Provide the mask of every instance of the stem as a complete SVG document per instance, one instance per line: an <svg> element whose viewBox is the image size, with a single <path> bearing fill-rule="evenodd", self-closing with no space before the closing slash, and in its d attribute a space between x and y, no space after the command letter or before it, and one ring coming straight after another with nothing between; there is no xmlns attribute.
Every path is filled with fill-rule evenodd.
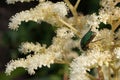
<svg viewBox="0 0 120 80"><path fill-rule="evenodd" d="M71 4L69 0L64 0L67 4L71 11L73 15L73 16L77 16L78 15L76 10L72 4Z"/></svg>
<svg viewBox="0 0 120 80"><path fill-rule="evenodd" d="M108 76L109 80L111 80L111 76L110 67L108 67L108 72L109 70L108 74L110 74ZM110 66L110 65L109 64L109 66Z"/></svg>
<svg viewBox="0 0 120 80"><path fill-rule="evenodd" d="M69 63L69 58L68 60L67 52L65 50L63 54L64 55L63 60L64 58L64 61Z"/></svg>
<svg viewBox="0 0 120 80"><path fill-rule="evenodd" d="M116 69L119 71L120 70L120 66Z"/></svg>
<svg viewBox="0 0 120 80"><path fill-rule="evenodd" d="M86 77L87 75L90 79L91 80L97 80L95 77L87 73L86 72Z"/></svg>
<svg viewBox="0 0 120 80"><path fill-rule="evenodd" d="M110 66L114 73L116 71L115 67L111 65Z"/></svg>
<svg viewBox="0 0 120 80"><path fill-rule="evenodd" d="M113 30L115 31L120 24L120 19L116 22L115 20L115 23L113 25Z"/></svg>
<svg viewBox="0 0 120 80"><path fill-rule="evenodd" d="M78 24L78 14L75 7L71 4L69 0L64 0L67 4L69 8L73 15L74 19L74 23L77 24ZM78 6L79 0L78 0L76 4L76 8Z"/></svg>
<svg viewBox="0 0 120 80"><path fill-rule="evenodd" d="M115 80L118 80L118 71L116 69L115 74Z"/></svg>
<svg viewBox="0 0 120 80"><path fill-rule="evenodd" d="M118 19L114 20L112 18L112 14L109 18L108 23L111 24L112 28L113 33L114 32L120 24L120 16Z"/></svg>
<svg viewBox="0 0 120 80"><path fill-rule="evenodd" d="M99 65L97 69L98 69L99 80L104 80L104 76L102 70L102 69Z"/></svg>
<svg viewBox="0 0 120 80"><path fill-rule="evenodd" d="M112 69L115 75L115 80L118 80L118 77L119 73L118 75L119 67L116 69L114 66L110 65L110 66Z"/></svg>
<svg viewBox="0 0 120 80"><path fill-rule="evenodd" d="M65 73L64 74L63 80L68 80L68 75L69 74Z"/></svg>
<svg viewBox="0 0 120 80"><path fill-rule="evenodd" d="M77 0L76 4L75 4L74 8L77 9L79 4L81 0Z"/></svg>
<svg viewBox="0 0 120 80"><path fill-rule="evenodd" d="M59 21L65 25L72 30L80 37L80 34L78 30L77 30L69 24L63 20L64 19L59 18Z"/></svg>
<svg viewBox="0 0 120 80"><path fill-rule="evenodd" d="M64 75L63 80L68 80L69 69L68 71L68 69L69 65L65 65L64 68Z"/></svg>
<svg viewBox="0 0 120 80"><path fill-rule="evenodd" d="M58 64L71 64L67 61L68 62L64 61L60 61L56 60L55 63Z"/></svg>

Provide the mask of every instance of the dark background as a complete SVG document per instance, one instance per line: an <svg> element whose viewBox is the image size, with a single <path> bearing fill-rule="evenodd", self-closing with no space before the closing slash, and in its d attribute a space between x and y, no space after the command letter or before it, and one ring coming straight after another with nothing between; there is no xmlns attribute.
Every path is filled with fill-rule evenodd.
<svg viewBox="0 0 120 80"><path fill-rule="evenodd" d="M14 4L6 4L5 0L0 0L0 80L60 80L64 79L62 78L67 67L66 65L60 65L56 64L51 66L53 68L49 69L45 67L44 67L41 69L36 70L36 74L32 76L28 75L27 71L26 71L22 68L18 68L14 71L12 73L10 76L6 76L5 71L5 66L11 59L15 59L23 57L26 57L18 52L18 48L21 42L27 41L32 42L39 42L42 44L46 44L49 46L52 42L52 37L55 36L54 30L56 29L47 27L52 25L49 24L44 22L41 23L43 24L38 24L34 22L30 21L28 23L22 22L21 26L18 31L13 31L8 28L9 18L16 13L21 11L23 10L27 10L33 7L34 8L38 3L37 1L33 1L29 3L23 3L17 2L17 3L13 5ZM83 13L84 15L88 14L92 14L93 12L97 12L99 7L100 7L98 3L100 1L98 0L81 0L81 2L78 8L78 12ZM61 1L63 0L52 0L54 2ZM74 4L76 0L72 0L70 1ZM41 26L46 26L43 28L39 26ZM46 76L48 77L50 78L46 78ZM27 26L29 27L24 27ZM43 35L44 33L44 37Z"/></svg>

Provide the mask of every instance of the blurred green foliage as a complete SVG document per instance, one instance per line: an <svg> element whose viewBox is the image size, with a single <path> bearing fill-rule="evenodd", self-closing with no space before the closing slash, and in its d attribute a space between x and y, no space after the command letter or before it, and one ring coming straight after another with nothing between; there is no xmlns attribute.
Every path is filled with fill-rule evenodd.
<svg viewBox="0 0 120 80"><path fill-rule="evenodd" d="M84 15L88 14L97 13L100 7L100 3L99 5L100 0L81 0L80 5L78 7L78 12L80 12L84 14Z"/></svg>
<svg viewBox="0 0 120 80"><path fill-rule="evenodd" d="M51 43L52 45L52 40L53 36L54 36L56 35L54 31L55 31L56 27L54 27L51 25L45 22L43 22L40 24L37 23L32 21L28 21L30 22L25 23L27 22L22 22L20 26L18 31L9 30L9 31L4 34L4 44L8 44L8 45L10 49L10 53L14 54L13 53L15 54L10 56L12 57L12 59L20 57L21 56L17 56L20 54L17 49L21 43L22 42L26 42L26 41L35 43L38 42L42 44L47 44L48 47Z"/></svg>

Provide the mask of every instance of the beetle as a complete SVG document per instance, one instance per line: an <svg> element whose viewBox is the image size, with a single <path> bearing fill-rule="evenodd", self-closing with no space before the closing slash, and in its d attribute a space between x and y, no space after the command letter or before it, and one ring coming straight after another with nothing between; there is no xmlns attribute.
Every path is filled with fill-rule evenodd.
<svg viewBox="0 0 120 80"><path fill-rule="evenodd" d="M81 49L85 51L88 49L89 49L89 43L93 40L96 35L96 32L91 31L91 27L88 32L83 36L80 42Z"/></svg>

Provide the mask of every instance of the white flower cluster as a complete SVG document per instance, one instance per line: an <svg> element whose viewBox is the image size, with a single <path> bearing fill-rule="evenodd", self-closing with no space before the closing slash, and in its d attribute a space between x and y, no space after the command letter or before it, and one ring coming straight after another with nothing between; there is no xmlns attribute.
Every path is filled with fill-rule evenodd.
<svg viewBox="0 0 120 80"><path fill-rule="evenodd" d="M114 45L114 39L115 37L114 36L115 35L114 32L112 32L112 30L104 29L99 31L99 32L98 31L96 37L94 38L94 41L98 40L95 45L98 45L99 44L99 48L106 50L105 49L109 49L111 45L111 46ZM94 48L94 47L91 47ZM99 40L100 40L100 41ZM104 45L103 45L104 44ZM92 45L93 46L93 45ZM101 46L100 45L101 45Z"/></svg>
<svg viewBox="0 0 120 80"><path fill-rule="evenodd" d="M7 0L5 1L9 4L14 4L16 2L26 2L35 1L33 0Z"/></svg>
<svg viewBox="0 0 120 80"><path fill-rule="evenodd" d="M90 80L90 78L88 75L87 71L88 71L93 68L98 68L98 66L102 68L105 67L110 67L110 69L113 64L118 68L114 67L114 70L120 69L120 40L120 30L116 31L115 31L118 27L120 24L120 7L117 7L116 4L120 3L120 0L101 0L100 4L102 5L97 15L94 13L90 15L78 15L77 12L76 7L80 0L77 0L77 2L74 7L69 1L70 0L63 0L67 3L61 2L53 3L49 1L42 0L38 0L44 2L41 2L33 9L28 10L18 13L10 19L9 28L15 30L17 30L22 21L23 21L27 22L31 20L40 23L41 21L45 21L53 25L57 25L58 27L56 31L56 35L53 39L52 44L48 47L46 49L46 45L42 45L39 43L35 43L37 44L26 42L21 44L19 51L25 54L32 52L34 53L32 54L27 56L26 59L22 58L17 60L12 60L7 64L6 73L10 74L11 72L12 71L18 67L22 67L28 70L28 73L33 74L35 73L35 71L38 67L41 68L42 66L46 66L50 67L50 64L57 63L70 63L73 58L75 58L70 65L70 80ZM82 34L89 30L87 28L91 29L91 33L87 36L91 38L92 36L93 38L92 31L96 33L96 34L93 40L89 39L85 46L90 47L85 51L83 51L83 54L78 57L78 56L77 52L76 52L71 49L76 48L76 47L80 49L80 41L81 36L86 36ZM101 29L99 30L95 28L99 28L99 25L101 22L105 24L110 24L111 26L111 30L105 29ZM65 16L68 14L68 9L70 10L73 15L74 16L70 18ZM13 3L19 1L17 0L7 0L8 3ZM79 37L80 37L76 40L71 39L76 36L75 35ZM22 2L28 1L30 0L19 0ZM117 72L115 71L110 72L108 73L109 75L112 73ZM100 79L95 77L97 79L95 80L99 80ZM103 68L103 72L105 72L104 70ZM98 74L99 76L102 74ZM107 79L106 76L105 79Z"/></svg>
<svg viewBox="0 0 120 80"><path fill-rule="evenodd" d="M114 53L115 53L117 58L120 59L120 47L116 48L115 47Z"/></svg>
<svg viewBox="0 0 120 80"><path fill-rule="evenodd" d="M27 71L28 69L28 73L32 75L33 74L35 73L34 69L35 70L39 67L40 69L43 65L44 66L50 67L50 64L53 64L56 57L54 53L49 52L45 54L39 54L26 56L28 57L26 59L22 58L17 60L13 60L11 61L7 64L6 73L9 74L15 69L19 67L22 67L26 69ZM60 55L58 53L55 54Z"/></svg>
<svg viewBox="0 0 120 80"><path fill-rule="evenodd" d="M37 43L36 44L36 45L32 43L26 42L24 43L22 43L19 49L19 51L25 54L29 53L33 51L34 53L44 53L46 48L46 46L45 44L42 48L41 44ZM41 51L42 51L43 52L41 52Z"/></svg>
<svg viewBox="0 0 120 80"><path fill-rule="evenodd" d="M15 2L23 2L21 3L25 2L36 1L34 0L7 0L5 1L9 4L15 4ZM44 2L46 0L37 0L40 2Z"/></svg>
<svg viewBox="0 0 120 80"><path fill-rule="evenodd" d="M94 13L91 15L86 16L87 18L87 23L91 26L95 28L98 28L100 23L103 22L105 24L111 24L113 27L113 21L118 20L120 19L120 13L119 15L120 9L119 7L116 7L117 3L119 3L120 1L118 0L101 0L100 2L103 8L102 7L99 11L99 15L98 15Z"/></svg>
<svg viewBox="0 0 120 80"><path fill-rule="evenodd" d="M117 59L117 60L114 64L114 67L115 65L117 69L118 68L120 67L120 44L119 46L120 41L118 40L114 40L115 38L115 36L118 37L120 36L116 36L111 30L106 29L102 29L104 30L99 31L99 34L98 32L94 40L94 41L99 40L96 42L90 43L89 47L90 47L91 50L87 50L89 51L82 53L85 55L80 56L74 60L71 64L71 69L70 80L90 80L90 78L85 75L89 73L85 72L88 70L88 71L92 68L97 68L97 66L101 66L102 68L102 66L106 67L104 66L109 67L107 66L111 63L113 66L112 59L114 63L114 60L115 59ZM120 31L118 31L117 34L119 33L120 35ZM109 72L109 74L111 73L112 75L112 72ZM106 78L107 78L107 76L103 76ZM114 59L112 57L113 57L114 54ZM104 73L106 72L105 70ZM116 46L118 47L115 47Z"/></svg>
<svg viewBox="0 0 120 80"><path fill-rule="evenodd" d="M62 28L57 30L57 36L61 38L69 39L73 37L74 35L74 33L70 30L64 27ZM68 34L69 34L69 35L68 36Z"/></svg>
<svg viewBox="0 0 120 80"><path fill-rule="evenodd" d="M70 80L91 80L90 77L87 76L88 73L86 72L88 71L92 68L97 68L99 66L103 66L107 67L109 66L110 68L109 64L112 65L116 66L115 69L116 70L118 70L120 67L119 60L120 62L120 36L120 32L119 30L115 32L115 30L120 24L120 16L119 11L120 13L120 8L119 8L115 6L120 0L101 0L101 3L103 7L99 11L99 15L97 15L94 13L91 15L86 16L87 20L87 21L86 25L90 25L92 27L92 31L96 32L96 34L97 34L93 40L93 42L89 43L89 46L90 50L82 53L85 55L82 55L75 59L74 60L71 64L70 67L71 65L70 72L71 70L70 76ZM99 25L102 21L105 24L110 24L112 29L113 30L104 29L98 30L95 28L99 28ZM110 76L113 72L115 75L114 71L111 70L107 76L102 76L106 79L103 80L106 80L108 76L109 74ZM103 71L105 75L105 73L108 70L104 71ZM112 77L110 77L108 78L112 79ZM117 60L115 63L114 60ZM100 78L96 78L94 79L98 79ZM113 61L114 63L111 62ZM119 75L119 70L118 73Z"/></svg>
<svg viewBox="0 0 120 80"><path fill-rule="evenodd" d="M12 71L18 67L22 67L26 69L27 69L29 74L33 74L35 73L34 69L35 71L38 67L41 68L42 66L46 66L50 67L50 64L56 63L56 61L60 62L64 61L62 59L66 53L66 51L68 52L67 55L69 52L69 56L77 57L78 56L77 53L73 52L70 51L72 47L78 47L79 42L77 41L75 41L71 39L74 35L73 36L73 31L72 33L69 29L62 27L64 28L60 28L55 32L57 32L57 36L55 38L54 36L53 43L53 44L47 48L45 47L47 46L42 46L38 43L34 44L34 43L25 42L27 43L22 43L20 49L18 50L25 54L32 52L30 51L34 52L33 55L28 55L26 59L22 58L17 60L13 60L11 61L7 64L6 73L8 74L12 73L10 72ZM59 32L63 31L61 32L64 32L60 34ZM65 36L66 36L66 38L62 37ZM71 58L73 57L69 57L67 58ZM75 45L72 44L75 43Z"/></svg>
<svg viewBox="0 0 120 80"><path fill-rule="evenodd" d="M20 12L21 13L17 13L15 16L11 16L13 17L9 20L11 21L9 24L9 28L15 30L17 30L19 26L21 23L21 21L23 21L27 22L31 20L37 22L41 23L39 22L44 21L45 21L51 24L52 24L56 25L55 24L59 25L60 23L58 19L59 17L64 18L65 16L66 14L67 16L67 8L64 2L53 3L49 1L46 2L44 2L37 5L39 6L37 6L33 9L28 10Z"/></svg>
<svg viewBox="0 0 120 80"><path fill-rule="evenodd" d="M90 80L90 78L85 75L88 74L86 71L89 71L91 67L92 68L99 66L102 66L104 64L109 64L106 62L109 62L111 57L111 56L108 51L102 52L98 51L100 50L94 49L95 50L88 51L88 55L84 55L77 57L79 58L74 59L70 66L71 67L70 71L71 69L70 80ZM87 53L82 53L85 54Z"/></svg>

